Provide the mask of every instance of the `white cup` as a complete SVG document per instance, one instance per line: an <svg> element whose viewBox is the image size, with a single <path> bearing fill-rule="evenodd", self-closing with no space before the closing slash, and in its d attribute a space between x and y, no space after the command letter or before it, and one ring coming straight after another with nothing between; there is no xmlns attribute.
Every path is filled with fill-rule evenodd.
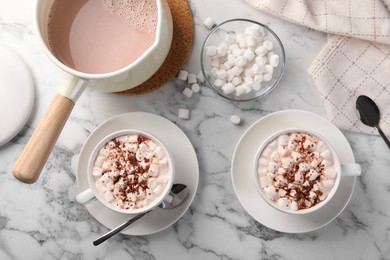
<svg viewBox="0 0 390 260"><path fill-rule="evenodd" d="M338 156L335 150L328 140L319 134L311 130L301 129L294 129L284 129L277 132L273 134L266 138L259 148L254 158L253 169L253 180L258 192L262 199L266 201L269 205L278 210L287 213L291 214L300 215L311 213L318 210L324 206L331 201L338 189L341 179L346 176L360 176L361 172L361 166L358 164L341 164ZM294 133L295 132L299 132L308 134L317 138L324 143L331 153L333 160L334 168L337 174L335 179L334 184L326 198L322 201L309 208L297 210L293 210L288 208L279 206L276 202L268 198L265 193L261 185L260 180L260 176L259 172L263 166L259 163L259 159L261 155L267 146L267 145L280 136L290 133Z"/></svg>
<svg viewBox="0 0 390 260"><path fill-rule="evenodd" d="M55 0L37 0L35 11L35 30L40 44L44 52L52 62L65 72L65 73L55 96L46 113L38 125L29 141L14 166L12 171L14 176L18 179L26 183L32 183L36 181L48 158L73 108L75 103L86 87L89 86L100 91L109 92L114 92L123 91L135 87L148 79L160 68L169 52L172 40L173 32L173 26L170 8L166 0L155 0L157 4L157 28L154 43L136 60L125 67L113 72L101 74L93 74L81 72L67 66L60 61L51 53L48 42L47 29L48 20L51 6Z"/></svg>
<svg viewBox="0 0 390 260"><path fill-rule="evenodd" d="M105 137L96 145L89 158L87 173L89 188L82 192L77 195L76 198L77 202L83 204L87 204L92 201L96 199L111 210L121 213L130 214L137 214L145 212L150 210L156 207L161 204L164 199L169 201L170 197L169 193L172 187L175 174L175 169L173 161L169 152L162 142L154 136L150 134L143 131L137 130L122 130L110 134ZM153 200L144 207L140 208L128 209L123 209L119 207L112 203L108 202L98 190L97 190L95 182L96 182L93 172L94 165L98 154L101 148L110 141L117 137L124 135L131 135L133 134L146 137L150 139L155 143L161 147L164 153L167 160L168 166L168 180L160 195Z"/></svg>

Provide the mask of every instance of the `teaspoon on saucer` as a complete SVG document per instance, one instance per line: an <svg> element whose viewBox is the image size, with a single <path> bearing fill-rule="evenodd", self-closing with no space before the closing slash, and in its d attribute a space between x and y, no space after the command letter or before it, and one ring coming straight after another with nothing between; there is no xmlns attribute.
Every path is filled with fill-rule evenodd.
<svg viewBox="0 0 390 260"><path fill-rule="evenodd" d="M378 130L379 133L389 148L390 150L390 142L379 126L380 114L379 108L373 100L367 96L363 95L361 95L357 98L356 105L357 113L360 119L365 125L373 127Z"/></svg>
<svg viewBox="0 0 390 260"><path fill-rule="evenodd" d="M168 194L172 197L169 201L165 200L157 207L164 209L172 209L182 204L188 196L189 195L189 191L187 186L183 184L174 184L171 189L170 193ZM112 230L97 239L93 242L93 245L97 246L109 238L116 234L122 230L135 222L150 212L152 210L145 212L136 216Z"/></svg>

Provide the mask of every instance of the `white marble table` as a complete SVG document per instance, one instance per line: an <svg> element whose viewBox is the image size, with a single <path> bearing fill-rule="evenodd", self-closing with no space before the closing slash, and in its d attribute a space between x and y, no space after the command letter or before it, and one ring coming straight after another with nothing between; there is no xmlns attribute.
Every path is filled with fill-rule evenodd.
<svg viewBox="0 0 390 260"><path fill-rule="evenodd" d="M253 9L240 0L230 1L190 1L195 21L195 38L194 47L186 69L193 72L199 72L199 54L202 42L208 32L203 25L205 17L211 17L218 22L237 17L251 18L269 25L278 33L285 46L287 57L285 75L277 88L264 99L240 104L227 102L207 88L202 88L201 93L189 99L181 94L182 85L175 80L153 93L135 97L128 97L102 93L88 89L78 101L39 180L33 185L22 184L11 175L12 166L54 96L62 72L45 57L35 38L32 22L34 1L0 1L0 43L10 46L23 56L33 72L36 94L36 103L26 129L8 144L0 148L0 259L114 259L209 259L390 259L390 152L379 137L344 132L353 149L356 160L362 165L363 175L357 180L355 190L348 206L333 222L315 231L301 234L286 234L267 228L250 217L238 200L233 189L230 172L230 165L234 149L241 135L255 121L272 112L288 109L302 109L326 116L315 87L305 70L326 41L325 34L282 21ZM149 236L132 236L118 235L96 248L92 244L93 240L108 230L95 220L84 207L75 202L76 182L72 160L79 152L88 135L105 120L116 115L133 111L142 111L161 115L179 126L192 142L198 157L200 174L199 186L194 200L189 209L179 221L164 231ZM177 119L176 110L180 105L191 109L191 120ZM241 116L245 122L240 126L234 126L228 119L233 113Z"/></svg>

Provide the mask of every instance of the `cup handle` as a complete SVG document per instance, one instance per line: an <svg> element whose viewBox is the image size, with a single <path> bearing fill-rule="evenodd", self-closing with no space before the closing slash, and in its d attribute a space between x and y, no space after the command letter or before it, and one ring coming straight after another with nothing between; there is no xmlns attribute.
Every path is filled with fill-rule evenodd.
<svg viewBox="0 0 390 260"><path fill-rule="evenodd" d="M342 164L341 167L341 176L360 176L362 170L360 164Z"/></svg>
<svg viewBox="0 0 390 260"><path fill-rule="evenodd" d="M89 202L95 198L95 196L91 189L90 188L80 193L76 196L76 201L81 204L85 204Z"/></svg>

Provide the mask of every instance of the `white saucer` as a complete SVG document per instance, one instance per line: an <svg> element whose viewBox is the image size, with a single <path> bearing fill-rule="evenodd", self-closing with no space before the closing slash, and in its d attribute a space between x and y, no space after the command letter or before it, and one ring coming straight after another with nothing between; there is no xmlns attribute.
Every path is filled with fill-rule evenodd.
<svg viewBox="0 0 390 260"><path fill-rule="evenodd" d="M112 132L124 129L135 129L142 130L156 136L166 145L168 150L171 151L176 170L174 183L182 183L188 186L190 194L189 198L181 205L174 209L168 210L157 208L120 233L130 235L146 235L155 233L167 228L173 224L181 217L182 217L194 199L198 185L199 177L199 169L197 157L193 147L190 141L180 128L167 119L153 114L141 112L132 112L119 115L108 120L103 123L95 130L89 136L81 150L78 161L76 175L77 184L80 192L86 190L89 186L86 173L87 169L88 158L94 147L103 137ZM131 218L129 215L117 213L107 208L97 201L90 203L86 206L91 215L102 224L111 230Z"/></svg>
<svg viewBox="0 0 390 260"><path fill-rule="evenodd" d="M20 56L15 52L7 47L0 45L0 115L1 123L0 132L0 146L6 143L16 136L22 129L26 123L33 107L34 97L34 87L32 77L29 69Z"/></svg>
<svg viewBox="0 0 390 260"><path fill-rule="evenodd" d="M309 112L297 110L286 110L267 115L257 121L247 129L240 139L233 154L231 170L233 186L238 199L246 211L258 222L274 230L287 233L300 233L312 231L321 228L336 218L344 209L348 203L352 195L357 177L342 177L339 188L334 197L329 203L316 212L311 213L306 216L292 215L277 210L272 207L260 197L252 180L252 170L254 157L258 148L265 138L277 131L286 128L304 128L315 131L327 138L333 144L342 164L355 163L353 152L347 140L341 131L328 120L316 114Z"/></svg>

